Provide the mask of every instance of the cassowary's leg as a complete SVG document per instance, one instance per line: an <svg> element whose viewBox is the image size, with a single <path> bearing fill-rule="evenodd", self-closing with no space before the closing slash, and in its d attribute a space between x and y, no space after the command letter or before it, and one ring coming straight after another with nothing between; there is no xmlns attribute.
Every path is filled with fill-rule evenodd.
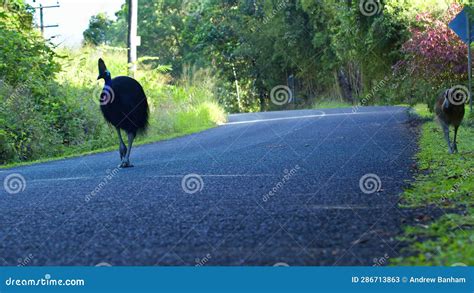
<svg viewBox="0 0 474 293"><path fill-rule="evenodd" d="M121 167L124 168L132 167L134 166L130 164L130 160L129 159L134 139L136 135L137 134L129 132L131 133L127 133L128 137L128 148L125 157L122 161Z"/></svg>
<svg viewBox="0 0 474 293"><path fill-rule="evenodd" d="M443 129L444 133L445 139L447 142L449 150L449 153L453 154L453 149L452 149L450 140L449 135L449 128L448 124L443 121L441 121L441 125Z"/></svg>
<svg viewBox="0 0 474 293"><path fill-rule="evenodd" d="M125 145L124 141L123 141L120 129L118 127L116 128L119 139L119 150L120 156L121 162L125 156L127 152L127 147Z"/></svg>
<svg viewBox="0 0 474 293"><path fill-rule="evenodd" d="M458 153L457 144L457 134L459 126L455 126L454 133L453 149L453 151L456 153Z"/></svg>

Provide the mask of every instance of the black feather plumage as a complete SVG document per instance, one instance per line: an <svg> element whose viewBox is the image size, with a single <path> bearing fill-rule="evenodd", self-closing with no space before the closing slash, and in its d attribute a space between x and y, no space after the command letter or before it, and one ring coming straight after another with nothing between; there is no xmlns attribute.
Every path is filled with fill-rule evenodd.
<svg viewBox="0 0 474 293"><path fill-rule="evenodd" d="M148 127L149 109L146 95L142 87L135 79L125 76L120 76L110 80L109 83L106 79L106 84L102 93L101 102L101 110L105 119L114 126L124 130L128 133L132 133L136 134L146 131L147 127Z"/></svg>
<svg viewBox="0 0 474 293"><path fill-rule="evenodd" d="M149 110L147 98L142 86L135 79L125 76L120 76L112 79L110 73L107 69L103 60L99 58L99 79L103 78L105 81L105 85L101 94L100 100L101 104L101 110L105 119L114 126L124 130L128 133L136 134L146 131L148 126Z"/></svg>
<svg viewBox="0 0 474 293"><path fill-rule="evenodd" d="M130 162L130 155L134 139L138 133L145 132L148 126L149 109L146 95L141 85L135 79L124 76L120 76L112 79L103 59L99 59L98 64L99 74L98 79L105 79L105 84L100 97L101 110L105 119L116 128L119 141L119 152L121 160L120 168L125 168L134 167ZM128 148L125 144L122 137L121 130L123 130L127 133L128 143Z"/></svg>

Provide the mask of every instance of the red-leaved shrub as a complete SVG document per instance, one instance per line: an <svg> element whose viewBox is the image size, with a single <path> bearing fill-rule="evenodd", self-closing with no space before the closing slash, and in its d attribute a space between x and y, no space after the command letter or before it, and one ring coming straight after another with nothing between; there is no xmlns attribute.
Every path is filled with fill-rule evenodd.
<svg viewBox="0 0 474 293"><path fill-rule="evenodd" d="M406 55L407 59L398 63L395 69L405 71L415 80L423 80L429 84L436 86L462 82L467 79L467 45L463 43L457 35L448 27L448 23L461 11L462 7L454 2L442 17L436 17L429 13L422 13L417 16L418 24L411 29L412 36L403 46L402 50Z"/></svg>

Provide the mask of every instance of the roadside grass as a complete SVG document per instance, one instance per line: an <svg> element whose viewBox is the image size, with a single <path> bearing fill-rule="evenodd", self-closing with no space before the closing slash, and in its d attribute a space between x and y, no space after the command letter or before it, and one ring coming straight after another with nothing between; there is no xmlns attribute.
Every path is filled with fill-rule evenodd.
<svg viewBox="0 0 474 293"><path fill-rule="evenodd" d="M350 103L344 101L327 99L328 100L322 99L324 100L317 101L312 104L311 109L327 109L346 108L350 108L355 107L360 108L367 107L364 105L356 104L354 105ZM419 104L417 105L416 106L416 112L419 116L420 114L418 113L423 113L423 115L431 115L427 107L423 105ZM410 105L408 104L398 104L394 105L390 104L376 104L372 105L372 104L369 106L391 106L410 107Z"/></svg>
<svg viewBox="0 0 474 293"><path fill-rule="evenodd" d="M32 161L20 162L16 162L4 165L0 165L0 169L6 169L23 166L27 166L35 164L55 161L72 158L95 154L100 153L113 151L117 151L117 159L118 157L118 137L116 145L102 148L97 148L93 146L86 145L81 148L74 148L70 149L60 156L50 157ZM174 132L169 134L165 134L159 135L157 134L149 136L140 136L135 140L133 145L134 147L158 142L172 139L200 132L215 127L214 123L213 124L205 125L194 127L184 129L179 132Z"/></svg>
<svg viewBox="0 0 474 293"><path fill-rule="evenodd" d="M424 119L428 119L432 120L433 118L433 113L431 113L426 104L417 104L412 107L412 108L415 113L415 114Z"/></svg>
<svg viewBox="0 0 474 293"><path fill-rule="evenodd" d="M391 265L414 265L441 266L474 265L474 131L472 114L467 111L465 120L460 129L458 142L459 154L449 155L441 130L426 106L416 105L413 109L421 117L427 121L422 126L419 151L416 157L418 161L420 172L412 186L403 193L400 204L402 208L422 211L423 216L417 216L410 225L404 228L404 234L400 239L408 246L401 251L404 256L392 260ZM442 215L436 218L428 210L438 211Z"/></svg>
<svg viewBox="0 0 474 293"><path fill-rule="evenodd" d="M334 100L323 100L315 102L312 106L312 109L327 109L344 108L348 108L354 106L351 104L346 102Z"/></svg>

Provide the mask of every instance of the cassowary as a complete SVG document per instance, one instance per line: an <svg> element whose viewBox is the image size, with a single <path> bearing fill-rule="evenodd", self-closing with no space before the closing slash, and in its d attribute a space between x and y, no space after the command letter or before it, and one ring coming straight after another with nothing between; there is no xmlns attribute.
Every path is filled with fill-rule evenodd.
<svg viewBox="0 0 474 293"><path fill-rule="evenodd" d="M146 96L142 87L135 79L125 76L114 77L112 80L111 75L102 59L98 60L99 75L97 79L105 79L105 84L100 97L100 107L105 119L116 128L119 140L119 150L121 161L120 168L134 167L130 163L130 155L133 141L137 134L143 132L147 129L148 125L149 110ZM128 149L122 139L121 130L126 131L128 138Z"/></svg>
<svg viewBox="0 0 474 293"><path fill-rule="evenodd" d="M465 103L467 100L468 95L466 91L454 88L450 88L452 89L445 90L437 99L435 106L435 113L436 117L441 125L443 129L444 135L448 145L449 152L451 153L458 152L457 145L457 135L458 129L463 119L465 112ZM450 141L449 130L449 126L454 126L454 138L452 145Z"/></svg>

